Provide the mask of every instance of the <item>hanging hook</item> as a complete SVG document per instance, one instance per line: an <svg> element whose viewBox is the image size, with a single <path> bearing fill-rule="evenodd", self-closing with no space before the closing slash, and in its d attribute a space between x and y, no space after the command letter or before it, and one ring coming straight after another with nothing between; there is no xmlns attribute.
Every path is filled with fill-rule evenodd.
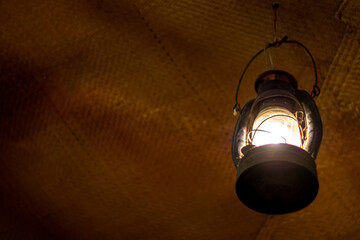
<svg viewBox="0 0 360 240"><path fill-rule="evenodd" d="M312 55L308 49L301 43L297 41L293 40L288 40L287 36L282 37L284 38L279 38L277 35L277 9L279 8L279 4L277 3L273 3L272 6L273 11L274 15L274 26L273 24L274 32L274 38L273 43L271 43L265 44L265 47L254 55L247 64L244 69L238 83L235 98L235 104L233 108L233 113L235 117L239 111L240 113L241 111L241 107L239 103L238 102L238 95L241 82L248 68L256 57L260 55L262 53L264 53L265 57L266 67L267 69L268 61L266 54L266 50L269 49L269 56L272 67L272 69L274 69L274 65L273 64L271 55L270 48L274 47L276 48L281 46L282 44L287 43L293 43L298 45L302 47L307 53L311 59L311 60L313 64L315 79L315 84L314 82L313 88L311 92L311 96L314 98L320 94L320 89L318 85L318 77L316 64L314 59Z"/></svg>
<svg viewBox="0 0 360 240"><path fill-rule="evenodd" d="M274 19L274 23L273 27L274 29L274 37L273 42L276 43L274 42L278 41L277 30L277 9L279 8L279 4L277 3L273 3L272 6Z"/></svg>

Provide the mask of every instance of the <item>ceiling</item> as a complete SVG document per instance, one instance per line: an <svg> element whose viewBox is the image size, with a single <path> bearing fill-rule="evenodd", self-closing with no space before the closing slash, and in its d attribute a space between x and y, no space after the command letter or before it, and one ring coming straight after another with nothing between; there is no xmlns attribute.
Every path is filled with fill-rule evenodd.
<svg viewBox="0 0 360 240"><path fill-rule="evenodd" d="M321 94L316 100L323 120L324 130L323 142L317 160L320 188L317 198L310 206L298 212L279 216L264 215L250 210L239 201L235 193L236 170L232 162L230 150L232 134L236 121L232 111L237 81L249 59L273 39L273 15L270 1L231 0L221 1L210 0L182 1L159 0L149 1L81 0L77 1L63 0L13 0L0 3L0 217L0 239L255 239L259 240L282 239L360 239L360 136L360 48L360 4L357 0L278 1L278 35L299 41L309 48L318 66ZM314 80L311 60L299 46L284 45L271 51L274 67L288 71L298 79L300 88L310 91ZM256 77L270 67L262 56L257 58L246 74L240 89L240 101L242 105L255 96L253 84Z"/></svg>

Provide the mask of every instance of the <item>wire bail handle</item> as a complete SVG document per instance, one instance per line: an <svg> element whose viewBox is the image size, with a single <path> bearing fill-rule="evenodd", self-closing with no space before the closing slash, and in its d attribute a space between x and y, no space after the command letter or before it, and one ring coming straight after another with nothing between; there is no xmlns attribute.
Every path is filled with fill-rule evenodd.
<svg viewBox="0 0 360 240"><path fill-rule="evenodd" d="M265 51L266 49L274 47L276 48L281 46L282 44L287 43L293 43L301 46L307 53L311 59L313 64L315 78L315 82L313 86L313 88L311 92L311 96L314 98L320 94L320 89L318 86L318 77L316 64L314 59L312 55L308 49L301 43L295 40L288 40L288 36L284 36L284 37L278 40L276 40L272 43L268 43L265 47L266 48L262 49L253 56L247 64L239 80L237 87L235 98L235 104L233 108L233 113L235 117L239 111L239 113L241 112L241 108L239 103L238 102L238 95L241 82L248 68L251 64L255 58Z"/></svg>

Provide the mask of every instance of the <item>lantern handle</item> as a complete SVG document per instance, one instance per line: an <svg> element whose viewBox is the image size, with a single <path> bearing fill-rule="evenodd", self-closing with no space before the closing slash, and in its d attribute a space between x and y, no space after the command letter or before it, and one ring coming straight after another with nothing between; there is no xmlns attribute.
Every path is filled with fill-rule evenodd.
<svg viewBox="0 0 360 240"><path fill-rule="evenodd" d="M287 40L288 38L289 37L285 36L281 39L277 40L272 43L268 43L265 47L266 48L262 49L253 56L247 64L243 71L238 83L235 98L235 104L233 108L233 112L235 117L239 111L240 113L241 109L240 105L238 102L238 95L241 82L248 68L251 64L255 58L265 51L266 49L274 47L280 47L282 44L287 43L293 43L298 45L302 47L307 53L311 59L311 60L313 64L315 79L315 84L314 82L313 88L311 92L311 96L314 98L318 96L320 93L320 89L318 86L318 77L316 64L314 58L308 48L306 47L301 43L295 40Z"/></svg>

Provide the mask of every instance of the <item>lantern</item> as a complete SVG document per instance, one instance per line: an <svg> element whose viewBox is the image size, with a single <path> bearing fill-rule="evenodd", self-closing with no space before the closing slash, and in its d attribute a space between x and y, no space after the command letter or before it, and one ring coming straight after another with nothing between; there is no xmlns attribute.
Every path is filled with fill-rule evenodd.
<svg viewBox="0 0 360 240"><path fill-rule="evenodd" d="M291 74L280 70L269 70L260 75L255 82L255 89L258 95L255 99L250 100L242 109L234 130L232 145L232 157L237 170L236 192L240 200L248 207L259 212L270 214L282 214L297 211L309 205L316 197L319 187L315 161L320 145L322 137L322 122L317 107L310 94L303 90L297 89L297 81Z"/></svg>

